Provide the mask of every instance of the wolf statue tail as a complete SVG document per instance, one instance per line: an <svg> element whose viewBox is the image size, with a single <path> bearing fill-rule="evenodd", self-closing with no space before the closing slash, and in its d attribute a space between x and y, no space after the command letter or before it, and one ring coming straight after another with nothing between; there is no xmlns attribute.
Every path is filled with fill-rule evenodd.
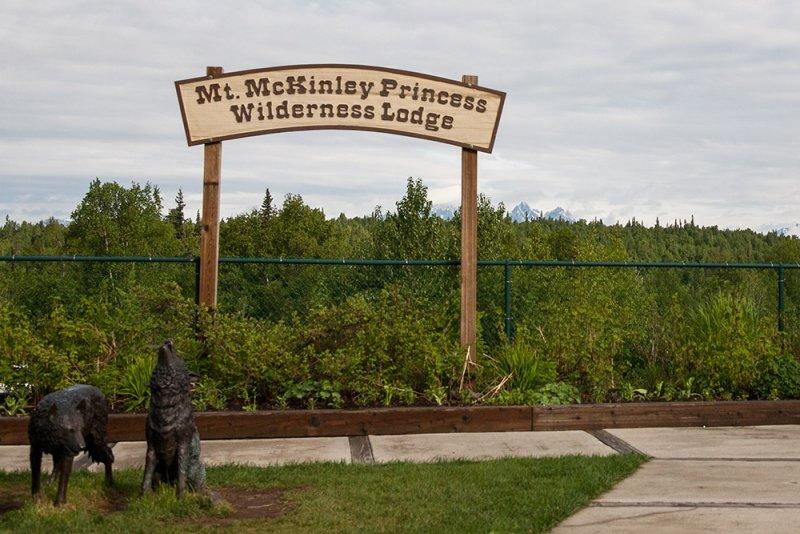
<svg viewBox="0 0 800 534"><path fill-rule="evenodd" d="M201 447L199 433L195 430L190 443L188 453L187 478L187 482L190 489L196 492L200 492L205 489L206 475L204 466L201 460Z"/></svg>

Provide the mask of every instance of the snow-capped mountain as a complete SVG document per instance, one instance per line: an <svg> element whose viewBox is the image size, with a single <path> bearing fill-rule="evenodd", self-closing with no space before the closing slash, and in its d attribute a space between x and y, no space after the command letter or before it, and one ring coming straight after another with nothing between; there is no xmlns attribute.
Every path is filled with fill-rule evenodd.
<svg viewBox="0 0 800 534"><path fill-rule="evenodd" d="M554 210L549 211L544 214L544 218L552 220L563 220L569 222L575 222L576 220L574 216L567 210L557 206Z"/></svg>
<svg viewBox="0 0 800 534"><path fill-rule="evenodd" d="M540 218L544 218L552 220L563 220L569 222L575 222L576 218L567 210L561 207L557 207L554 209L546 212L532 207L525 201L520 201L514 208L510 210L509 215L512 220L516 222L522 222L535 220ZM450 203L445 204L436 204L432 206L431 214L446 220L452 219L454 215L459 208L458 204ZM800 227L796 230L800 233Z"/></svg>
<svg viewBox="0 0 800 534"><path fill-rule="evenodd" d="M542 211L530 207L526 202L522 201L513 208L510 213L511 219L516 222L524 222L527 220L534 220L542 217Z"/></svg>
<svg viewBox="0 0 800 534"><path fill-rule="evenodd" d="M795 224L779 225L763 225L756 230L763 233L767 233L771 231L775 231L778 235L783 236L791 236L800 237L800 223L793 223Z"/></svg>
<svg viewBox="0 0 800 534"><path fill-rule="evenodd" d="M431 213L432 215L437 216L445 220L449 220L452 219L459 206L454 204L437 204L432 206Z"/></svg>

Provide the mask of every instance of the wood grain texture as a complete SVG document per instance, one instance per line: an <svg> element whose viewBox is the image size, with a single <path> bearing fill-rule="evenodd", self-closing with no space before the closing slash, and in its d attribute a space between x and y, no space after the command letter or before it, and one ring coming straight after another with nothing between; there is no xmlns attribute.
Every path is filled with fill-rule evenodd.
<svg viewBox="0 0 800 534"><path fill-rule="evenodd" d="M476 358L477 320L477 163L477 152L469 149L462 149L461 218L461 268L460 338L462 347L469 350L469 364L475 366Z"/></svg>
<svg viewBox="0 0 800 534"><path fill-rule="evenodd" d="M196 423L202 439L236 439L259 438L356 436L364 435L506 431L531 431L531 407L420 407L416 408L394 408L351 410L292 410L245 412L204 412L195 414ZM108 420L108 438L111 442L144 440L146 414L111 414ZM27 418L0 417L0 445L27 444Z"/></svg>
<svg viewBox="0 0 800 534"><path fill-rule="evenodd" d="M218 414L203 414L196 420L202 437L208 439L223 439L227 436L252 437L304 437L432 433L531 430L531 409L527 407L464 407L398 408L354 410L325 410L258 412L253 413L237 412Z"/></svg>
<svg viewBox="0 0 800 534"><path fill-rule="evenodd" d="M736 401L704 402L636 403L535 407L533 415L533 429L545 431L550 430L580 430L618 428L657 427L712 426L739 426L781 424L800 424L800 401Z"/></svg>
<svg viewBox="0 0 800 534"><path fill-rule="evenodd" d="M349 436L348 440L351 454L351 462L361 464L371 464L375 463L372 446L368 435L363 435L359 436Z"/></svg>
<svg viewBox="0 0 800 534"><path fill-rule="evenodd" d="M199 304L212 309L216 307L217 301L219 241L220 191L222 146L219 142L204 145L204 164L202 210L202 223L200 239L200 268L199 291ZM220 76L224 70L220 67L207 67L207 73L211 76Z"/></svg>
<svg viewBox="0 0 800 534"><path fill-rule="evenodd" d="M477 203L478 158L476 151L463 147L462 152L461 197L461 270L460 339L462 348L469 350L469 367L474 367L476 363L477 311ZM464 75L462 80L466 85L478 85L478 76Z"/></svg>
<svg viewBox="0 0 800 534"><path fill-rule="evenodd" d="M326 65L300 65L243 71L183 80L175 82L188 143L192 145L254 135L312 129L352 129L384 132L423 138L488 152L492 150L506 93L444 78L406 71L371 66L330 64ZM322 112L322 104L334 106L333 113ZM372 106L372 113L366 113L367 106Z"/></svg>
<svg viewBox="0 0 800 534"><path fill-rule="evenodd" d="M637 449L627 442L605 430L601 429L586 430L586 432L590 434L603 443L621 454L626 454L631 453L645 455L643 452Z"/></svg>
<svg viewBox="0 0 800 534"><path fill-rule="evenodd" d="M343 410L293 410L246 412L205 412L196 414L196 423L203 439L230 439L398 434L472 432L588 430L606 428L709 426L738 426L800 424L800 400L785 401L753 401L609 404L538 407L428 407ZM145 414L113 414L109 416L108 437L110 442L144 440ZM14 445L27 444L28 417L0 417L0 445Z"/></svg>
<svg viewBox="0 0 800 534"><path fill-rule="evenodd" d="M0 446L5 445L15 445L28 444L28 417L0 417Z"/></svg>

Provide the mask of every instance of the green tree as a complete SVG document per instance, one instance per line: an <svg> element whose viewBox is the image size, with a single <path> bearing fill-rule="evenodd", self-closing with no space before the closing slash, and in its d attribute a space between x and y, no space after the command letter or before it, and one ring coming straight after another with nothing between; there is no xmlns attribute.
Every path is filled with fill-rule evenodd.
<svg viewBox="0 0 800 534"><path fill-rule="evenodd" d="M176 238L182 241L186 238L186 230L185 226L186 222L184 211L186 205L183 196L182 190L179 188L175 198L175 207L168 212L166 219L174 228Z"/></svg>
<svg viewBox="0 0 800 534"><path fill-rule="evenodd" d="M68 226L66 238L67 250L74 253L96 255L171 255L178 251L179 243L175 237L174 229L169 222L163 220L161 216L162 202L158 188L148 183L142 186L135 182L128 188L122 186L115 182L102 182L98 178L90 184L89 190L72 214L72 220Z"/></svg>
<svg viewBox="0 0 800 534"><path fill-rule="evenodd" d="M72 254L103 256L174 256L180 252L181 244L175 235L175 229L168 221L162 218L162 201L158 188L148 183L142 186L134 182L127 188L115 182L102 182L97 178L90 185L89 190L72 214L72 219L67 228L65 249ZM192 285L192 276L187 268L177 265L149 265L114 263L87 263L76 266L81 275L82 294L104 294L107 286L114 291L138 285L154 287L168 280L178 280L188 294ZM108 297L116 298L113 291Z"/></svg>
<svg viewBox="0 0 800 534"><path fill-rule="evenodd" d="M406 192L403 198L396 203L397 212L387 214L383 223L377 227L378 233L375 239L377 256L387 258L412 259L442 258L447 248L445 236L445 221L431 214L432 202L427 198L428 190L421 180L409 177L407 181Z"/></svg>
<svg viewBox="0 0 800 534"><path fill-rule="evenodd" d="M270 188L266 188L264 197L262 201L261 207L259 211L259 216L262 224L267 224L272 217L274 216L275 212L275 208L273 204L273 198L269 189Z"/></svg>

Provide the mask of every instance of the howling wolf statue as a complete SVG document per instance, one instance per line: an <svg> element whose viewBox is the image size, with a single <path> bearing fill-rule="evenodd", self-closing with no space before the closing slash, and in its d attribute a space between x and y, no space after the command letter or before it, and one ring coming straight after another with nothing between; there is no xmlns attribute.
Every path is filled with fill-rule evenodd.
<svg viewBox="0 0 800 534"><path fill-rule="evenodd" d="M191 398L192 383L197 377L188 370L183 360L179 358L171 341L167 339L158 351L158 359L150 381L151 403L146 423L146 432L147 448L144 475L141 488L142 495L162 482L177 486L177 496L181 500L187 487L197 492L205 490L205 470L200 458L200 438L194 422Z"/></svg>

